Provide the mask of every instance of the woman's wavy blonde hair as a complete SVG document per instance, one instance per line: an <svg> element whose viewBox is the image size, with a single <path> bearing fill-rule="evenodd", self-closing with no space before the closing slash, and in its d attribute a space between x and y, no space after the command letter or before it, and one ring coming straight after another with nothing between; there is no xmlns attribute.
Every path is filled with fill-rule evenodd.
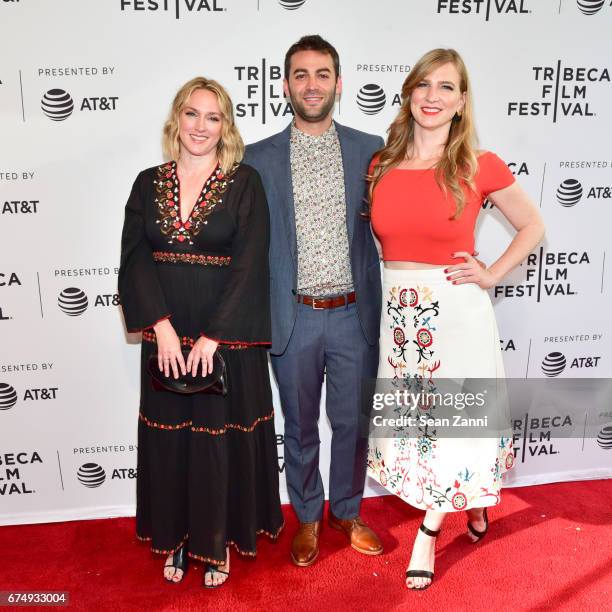
<svg viewBox="0 0 612 612"><path fill-rule="evenodd" d="M427 75L443 64L452 63L458 71L460 78L460 91L466 94L463 112L452 121L448 138L443 154L436 166L435 179L445 193L451 192L455 202L455 211L452 218L457 219L461 214L465 206L464 186L474 191L474 177L477 171L476 138L474 123L471 88L466 67L459 53L453 49L433 49L418 60L403 83L401 94L402 103L398 114L388 130L387 144L377 153L378 159L370 176L369 201L371 206L376 186L387 172L406 159L408 150L414 142L414 120L410 107L410 100L412 92Z"/></svg>
<svg viewBox="0 0 612 612"><path fill-rule="evenodd" d="M224 173L228 173L236 163L242 160L244 152L244 143L235 123L232 101L225 89L216 81L202 77L196 77L183 85L175 95L168 118L165 123L163 129L162 145L165 158L169 160L178 160L180 152L179 127L179 121L180 113L186 105L192 93L196 90L201 89L209 91L215 94L218 100L222 116L222 134L217 147L217 153L220 165Z"/></svg>

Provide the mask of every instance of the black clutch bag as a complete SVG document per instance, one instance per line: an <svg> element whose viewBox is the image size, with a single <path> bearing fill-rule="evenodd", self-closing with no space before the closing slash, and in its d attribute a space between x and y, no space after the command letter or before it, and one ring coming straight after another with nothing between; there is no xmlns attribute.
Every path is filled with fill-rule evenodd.
<svg viewBox="0 0 612 612"><path fill-rule="evenodd" d="M175 379L170 369L170 376L165 376L164 372L159 370L157 353L150 356L147 363L148 371L151 376L153 388L157 391L170 391L182 394L205 393L223 395L227 395L227 378L225 362L220 353L217 350L213 355L213 372L203 377L200 373L194 377L189 371L186 375L179 374L179 378ZM186 361L191 349L183 349L183 356Z"/></svg>

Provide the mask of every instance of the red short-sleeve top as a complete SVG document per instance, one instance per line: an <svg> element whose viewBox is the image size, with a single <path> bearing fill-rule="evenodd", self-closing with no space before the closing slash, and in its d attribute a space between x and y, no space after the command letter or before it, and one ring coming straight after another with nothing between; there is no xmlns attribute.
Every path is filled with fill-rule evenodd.
<svg viewBox="0 0 612 612"><path fill-rule="evenodd" d="M476 194L466 189L466 205L458 219L452 219L455 207L451 194L445 195L436 182L434 169L393 169L386 173L375 188L371 211L371 221L374 232L381 243L384 261L410 261L444 265L465 261L461 258L453 258L452 254L459 251L474 252L474 230L477 217L483 202L489 194L511 185L515 179L505 163L495 153L485 152L478 157L478 169L474 179ZM375 161L370 166L371 173Z"/></svg>

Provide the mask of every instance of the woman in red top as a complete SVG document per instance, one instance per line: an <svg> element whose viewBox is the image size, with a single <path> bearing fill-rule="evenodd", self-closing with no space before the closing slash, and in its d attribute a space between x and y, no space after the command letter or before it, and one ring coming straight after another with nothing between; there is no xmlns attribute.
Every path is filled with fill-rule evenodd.
<svg viewBox="0 0 612 612"><path fill-rule="evenodd" d="M421 57L402 86L402 106L389 131L388 142L372 162L370 192L372 228L379 243L384 264L379 381L388 380L392 390L435 392L451 388L449 380L504 378L499 339L492 306L486 290L498 284L507 273L525 259L543 237L544 227L537 209L496 154L476 150L471 93L466 67L456 50L436 49ZM410 504L427 511L416 537L405 580L409 589L426 589L433 580L435 540L447 512L466 510L468 517L468 534L475 543L483 537L488 527L487 507L500 503L501 475L513 465L512 438L499 428L496 435L472 433L472 438L462 438L426 419L438 417L442 408L422 400L411 407L394 405L392 416L413 417L394 427L392 436L375 430L370 440L368 474ZM474 226L485 197L491 200L518 232L506 250L489 268L481 266L474 256ZM378 419L374 425L389 423Z"/></svg>

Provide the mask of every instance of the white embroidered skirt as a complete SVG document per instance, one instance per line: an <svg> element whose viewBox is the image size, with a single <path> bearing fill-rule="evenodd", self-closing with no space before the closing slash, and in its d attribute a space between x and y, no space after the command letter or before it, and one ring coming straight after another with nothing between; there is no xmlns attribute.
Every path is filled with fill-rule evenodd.
<svg viewBox="0 0 612 612"><path fill-rule="evenodd" d="M504 379L504 373L498 332L491 301L486 291L474 284L452 285L441 268L421 270L392 270L384 268L383 295L377 392L383 386L418 382L435 386L435 380L462 379ZM368 455L368 475L412 506L444 512L460 511L473 507L491 506L499 503L503 473L513 466L512 438L508 428L493 437L484 436L470 437L437 436L428 428L406 426L405 430L388 437L376 437L376 427L371 434Z"/></svg>

